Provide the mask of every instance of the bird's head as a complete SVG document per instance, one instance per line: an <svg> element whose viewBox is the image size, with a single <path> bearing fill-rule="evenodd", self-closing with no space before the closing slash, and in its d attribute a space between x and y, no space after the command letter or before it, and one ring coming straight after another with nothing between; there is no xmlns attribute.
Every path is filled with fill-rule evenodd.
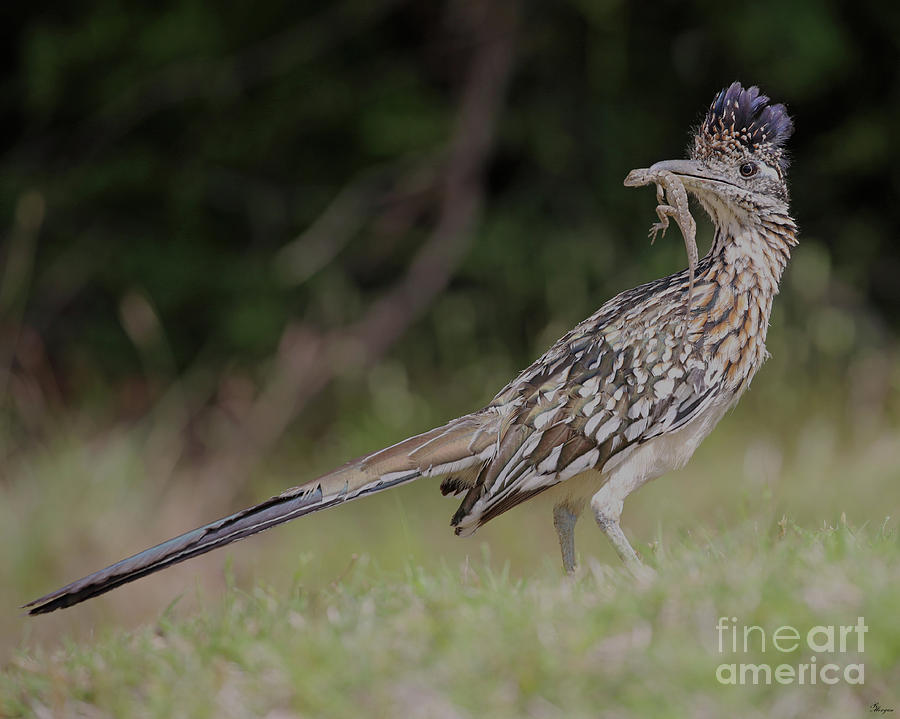
<svg viewBox="0 0 900 719"><path fill-rule="evenodd" d="M656 163L649 170L667 170L679 176L687 190L696 196L715 221L740 220L748 215L769 209L787 211L788 193L786 179L788 159L784 146L793 131L793 124L783 104L774 104L754 86L746 89L736 82L718 93L697 130L690 151L691 159Z"/></svg>

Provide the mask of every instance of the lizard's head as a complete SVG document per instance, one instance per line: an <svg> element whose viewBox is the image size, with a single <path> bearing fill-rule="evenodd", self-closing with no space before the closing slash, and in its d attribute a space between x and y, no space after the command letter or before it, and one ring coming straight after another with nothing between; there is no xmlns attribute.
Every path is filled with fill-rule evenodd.
<svg viewBox="0 0 900 719"><path fill-rule="evenodd" d="M690 151L691 160L669 161L655 164L649 170L667 170L679 176L687 190L696 195L707 211L715 217L727 211L734 215L779 206L786 208L788 197L786 178L788 159L784 146L793 131L793 124L783 104L774 104L754 86L746 89L736 82L718 93L697 130Z"/></svg>

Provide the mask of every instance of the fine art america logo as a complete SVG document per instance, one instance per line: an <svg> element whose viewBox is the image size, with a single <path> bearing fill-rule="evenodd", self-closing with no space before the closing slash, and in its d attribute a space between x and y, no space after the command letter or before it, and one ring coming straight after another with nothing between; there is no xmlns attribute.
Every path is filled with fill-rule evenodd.
<svg viewBox="0 0 900 719"><path fill-rule="evenodd" d="M716 679L723 684L791 684L805 685L821 683L831 685L844 681L848 684L864 684L864 663L839 663L820 661L816 654L853 654L855 659L864 652L865 635L868 630L863 617L858 617L855 625L819 625L802 632L792 625L783 625L768 633L762 627L755 625L739 625L736 617L720 617L716 626L719 653L745 654L751 651L767 654L774 652L786 654L800 650L802 656L809 656L808 660L795 665L781 662L769 663L721 663L716 670Z"/></svg>

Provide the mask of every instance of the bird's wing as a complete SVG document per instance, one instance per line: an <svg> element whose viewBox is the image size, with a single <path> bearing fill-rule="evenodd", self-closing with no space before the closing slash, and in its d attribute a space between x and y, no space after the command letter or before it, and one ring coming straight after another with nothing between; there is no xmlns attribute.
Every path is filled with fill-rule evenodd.
<svg viewBox="0 0 900 719"><path fill-rule="evenodd" d="M690 334L703 328L714 287L700 283L694 288L690 333L684 341L684 303L688 280L686 271L631 290L612 299L597 312L566 335L496 397L493 404L504 418L498 434L497 451L481 470L452 520L458 535L468 535L489 520L538 493L587 470L599 469L623 449L683 426L717 400L716 389L722 374L710 368L690 341Z"/></svg>

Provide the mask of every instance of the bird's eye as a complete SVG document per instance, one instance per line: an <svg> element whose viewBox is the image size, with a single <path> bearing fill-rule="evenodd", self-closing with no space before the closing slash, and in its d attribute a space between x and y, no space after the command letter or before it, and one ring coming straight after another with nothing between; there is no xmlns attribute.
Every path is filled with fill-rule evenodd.
<svg viewBox="0 0 900 719"><path fill-rule="evenodd" d="M751 162L748 162L741 165L739 169L741 176L747 178L751 177L756 174L758 168L756 164Z"/></svg>

